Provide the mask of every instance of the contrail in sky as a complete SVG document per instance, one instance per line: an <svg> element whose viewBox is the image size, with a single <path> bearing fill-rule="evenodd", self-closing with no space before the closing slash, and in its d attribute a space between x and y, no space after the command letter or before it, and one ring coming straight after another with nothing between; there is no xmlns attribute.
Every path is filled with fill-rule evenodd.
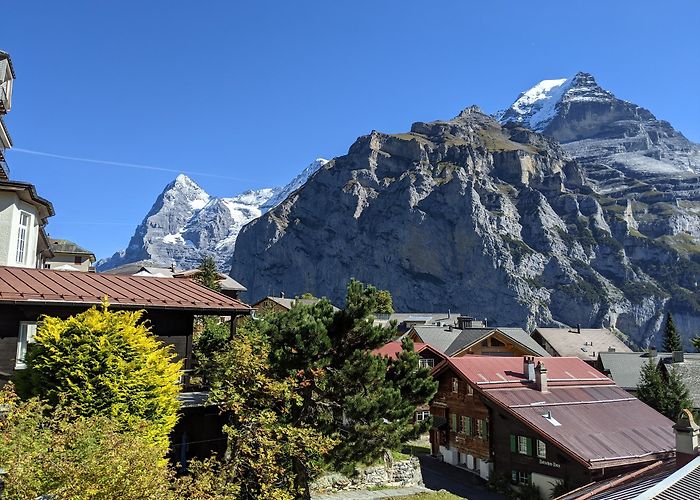
<svg viewBox="0 0 700 500"><path fill-rule="evenodd" d="M188 171L148 165L129 163L87 158L69 156L46 152L37 151L14 147L11 151L64 160L68 160L117 167L124 167L128 168L164 172L179 173L224 179L242 181L251 181L251 179L246 179L201 172Z"/></svg>

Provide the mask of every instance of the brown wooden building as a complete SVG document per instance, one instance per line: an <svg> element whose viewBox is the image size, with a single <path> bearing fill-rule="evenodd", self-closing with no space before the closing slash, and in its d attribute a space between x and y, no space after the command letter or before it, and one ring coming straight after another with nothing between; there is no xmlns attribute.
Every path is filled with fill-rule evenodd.
<svg viewBox="0 0 700 500"><path fill-rule="evenodd" d="M487 480L498 475L507 477L515 486L528 483L538 486L544 497L548 497L554 485L560 482L571 489L596 480L639 468L674 454L674 438L671 421L627 393L579 358L466 356L457 358L449 358L435 369L434 376L439 380L439 390L430 406L434 424L431 433L432 452L452 465L461 466Z"/></svg>

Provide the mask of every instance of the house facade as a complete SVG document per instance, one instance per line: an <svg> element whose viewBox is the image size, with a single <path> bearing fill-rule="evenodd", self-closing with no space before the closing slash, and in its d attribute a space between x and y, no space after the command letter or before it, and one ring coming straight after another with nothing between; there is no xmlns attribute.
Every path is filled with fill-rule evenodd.
<svg viewBox="0 0 700 500"><path fill-rule="evenodd" d="M52 255L44 261L44 268L49 269L88 272L95 272L94 264L96 260L94 253L69 240L53 238L49 238L49 245Z"/></svg>
<svg viewBox="0 0 700 500"><path fill-rule="evenodd" d="M121 276L43 269L25 269L9 267L0 267L0 380L10 379L14 371L24 368L23 358L32 339L42 315L47 315L66 318L100 304L106 296L112 309L144 309L153 333L164 343L172 345L179 358L184 360L184 370L190 369L192 361L192 338L195 316L206 315L229 316L235 319L230 323L234 329L236 317L250 314L250 307L241 302L210 290L190 280L147 277Z"/></svg>
<svg viewBox="0 0 700 500"><path fill-rule="evenodd" d="M15 75L11 59L8 53L0 50L0 180L9 180L9 168L7 165L5 157L5 150L12 147L12 143L10 135L4 122L3 117L11 109L12 97L13 83Z"/></svg>
<svg viewBox="0 0 700 500"><path fill-rule="evenodd" d="M433 427L431 431L431 452L446 462L476 474L485 479L505 478L515 487L526 484L536 484L544 498L548 498L554 486L560 483L569 489L644 466L657 460L673 457L675 444L671 421L627 393L612 381L578 358L465 356L448 359L435 368L434 375L439 382L439 390L431 404Z"/></svg>

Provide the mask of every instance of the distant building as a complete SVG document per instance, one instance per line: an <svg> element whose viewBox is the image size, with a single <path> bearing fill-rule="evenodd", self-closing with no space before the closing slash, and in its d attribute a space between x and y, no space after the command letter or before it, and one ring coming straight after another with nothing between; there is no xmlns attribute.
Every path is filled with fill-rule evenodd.
<svg viewBox="0 0 700 500"><path fill-rule="evenodd" d="M600 352L633 352L621 339L608 329L604 328L544 328L538 327L531 334L532 338L552 356L568 357L574 356L594 365Z"/></svg>
<svg viewBox="0 0 700 500"><path fill-rule="evenodd" d="M662 356L657 366L664 378L667 378L671 370L675 371L683 381L689 392L690 397L693 403L693 409L700 410L700 354L696 353L673 352L668 355Z"/></svg>
<svg viewBox="0 0 700 500"><path fill-rule="evenodd" d="M195 279L200 272L200 269L182 270L177 270L174 265L167 267L161 267L153 265L148 262L137 262L120 266L103 272L103 273L108 274L159 277ZM237 300L241 293L248 289L229 276L223 273L219 273L219 284L221 293Z"/></svg>
<svg viewBox="0 0 700 500"><path fill-rule="evenodd" d="M318 298L289 298L283 297L268 296L251 305L256 312L256 313L261 314L268 312L285 312L291 310L293 306L297 304L312 305L322 300ZM337 307L333 306L335 310L339 310Z"/></svg>
<svg viewBox="0 0 700 500"><path fill-rule="evenodd" d="M446 355L450 357L469 355L508 356L520 356L525 355L548 356L548 353L523 330L519 328L495 327L485 328L481 322L475 327L472 323L458 322L458 326L415 325L405 334L415 342L427 343Z"/></svg>
<svg viewBox="0 0 700 500"><path fill-rule="evenodd" d="M560 483L571 489L602 479L643 467L661 459L674 458L675 444L671 421L629 394L577 357L504 357L464 356L445 360L433 372L440 385L431 405L433 424L431 435L432 453L447 462L488 480L497 476L505 477L516 487L527 484L537 485L545 498L549 498L554 486Z"/></svg>
<svg viewBox="0 0 700 500"><path fill-rule="evenodd" d="M94 264L96 260L95 255L90 251L69 240L49 238L49 246L53 256L46 259L43 267L49 269L73 271L91 272L95 271Z"/></svg>

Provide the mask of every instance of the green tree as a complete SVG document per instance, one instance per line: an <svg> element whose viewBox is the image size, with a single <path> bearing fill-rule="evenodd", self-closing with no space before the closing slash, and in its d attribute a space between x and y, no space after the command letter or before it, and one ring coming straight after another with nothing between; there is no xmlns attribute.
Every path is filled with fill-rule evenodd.
<svg viewBox="0 0 700 500"><path fill-rule="evenodd" d="M224 351L228 346L231 334L230 323L221 322L219 317L204 316L198 321L197 330L194 335L193 342L193 354L196 361L195 368L195 372L201 379L203 385L208 386L210 382L210 378L209 374L214 370L214 359L217 354Z"/></svg>
<svg viewBox="0 0 700 500"><path fill-rule="evenodd" d="M126 429L116 420L103 415L85 416L71 406L50 407L35 397L22 402L13 392L10 383L0 391L0 407L3 411L0 420L0 469L4 469L5 498L22 499L48 498L75 499L96 499L117 498L129 500L152 499L174 499L171 490L173 475L164 457L164 448L151 440L149 422L133 420L130 428Z"/></svg>
<svg viewBox="0 0 700 500"><path fill-rule="evenodd" d="M700 352L700 336L699 336L692 338L692 341L691 341L696 351Z"/></svg>
<svg viewBox="0 0 700 500"><path fill-rule="evenodd" d="M384 290L377 290L377 310L373 312L380 314L390 314L394 313L393 300L391 295L388 291Z"/></svg>
<svg viewBox="0 0 700 500"><path fill-rule="evenodd" d="M660 412L675 422L683 409L692 409L693 406L689 391L680 375L675 367L672 364L667 367L667 375L665 378L664 396Z"/></svg>
<svg viewBox="0 0 700 500"><path fill-rule="evenodd" d="M380 457L385 449L396 449L405 441L416 437L426 430L429 422L413 423L415 407L426 403L436 392L436 383L430 376L428 369L419 367L418 356L413 350L410 340L405 341L403 351L396 360L372 355L371 351L383 345L397 334L395 329L373 325L373 315L382 299L378 289L353 280L348 285L345 310L335 311L329 301L324 299L313 305L296 304L289 312L268 315L258 323L271 345L270 358L275 379L294 379L295 400L284 420L301 429L312 428L329 437L336 437L340 440L328 457L330 464L336 467L362 462L370 462ZM308 483L311 475L305 464L295 460L296 489L309 498Z"/></svg>
<svg viewBox="0 0 700 500"><path fill-rule="evenodd" d="M649 355L648 362L643 365L640 374L640 380L637 389L637 398L658 411L662 413L665 407L665 390L663 378L655 363L653 358Z"/></svg>
<svg viewBox="0 0 700 500"><path fill-rule="evenodd" d="M676 329L671 312L668 312L667 315L664 334L664 349L668 352L679 351L683 351L682 340Z"/></svg>
<svg viewBox="0 0 700 500"><path fill-rule="evenodd" d="M197 463L190 467L191 477L182 481L180 496L190 498L220 498L290 500L298 497L293 464L299 461L307 471L317 471L324 455L336 442L307 425L294 426L284 419L297 397L294 388L294 379L276 379L270 376L269 349L266 339L258 332L253 323L249 322L238 330L237 334L224 351L217 354L213 365L211 399L229 419L225 429L228 436L228 445L225 457Z"/></svg>
<svg viewBox="0 0 700 500"><path fill-rule="evenodd" d="M95 307L67 319L43 316L34 340L25 359L27 369L18 372L16 379L18 392L24 399L37 396L52 407L58 407L61 403L70 404L81 416L104 415L114 419L128 429L134 421L145 420L151 424L151 434L154 440L167 447L169 433L177 422L179 383L181 363L177 362L170 346L165 346L156 339L142 319L144 311L110 311L106 302L99 308Z"/></svg>
<svg viewBox="0 0 700 500"><path fill-rule="evenodd" d="M215 261L211 255L207 255L203 257L198 268L199 272L195 277L195 281L208 288L217 292L221 290L219 273Z"/></svg>

